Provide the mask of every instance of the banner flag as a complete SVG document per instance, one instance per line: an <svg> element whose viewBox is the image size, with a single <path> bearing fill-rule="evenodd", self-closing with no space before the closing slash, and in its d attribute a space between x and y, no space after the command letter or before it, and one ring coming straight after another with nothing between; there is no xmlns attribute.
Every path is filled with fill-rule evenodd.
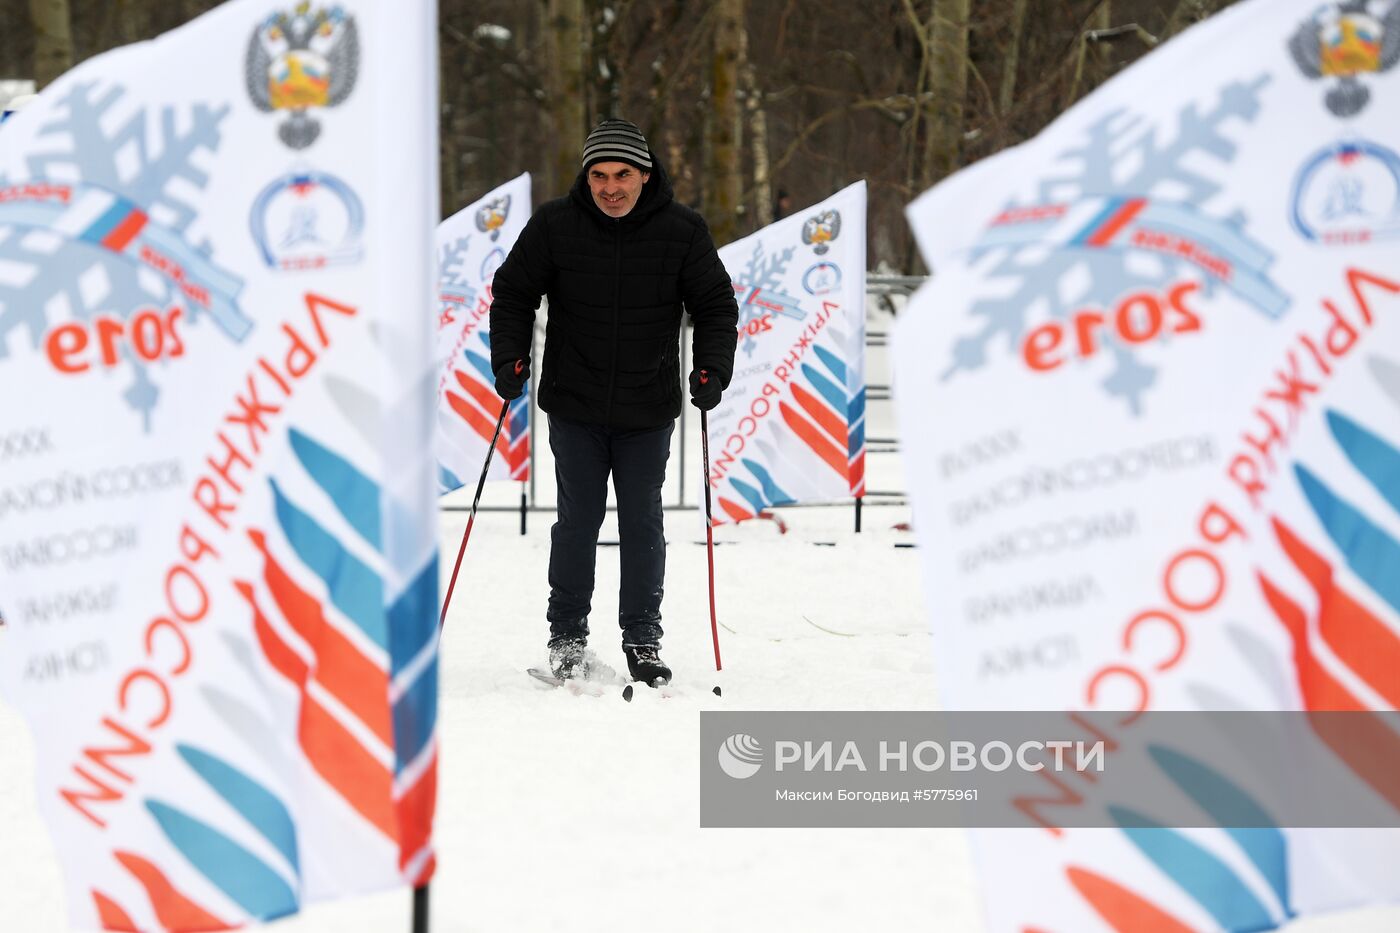
<svg viewBox="0 0 1400 933"><path fill-rule="evenodd" d="M901 316L895 340L896 396L944 700L951 709L1126 710L1113 742L1130 742L1136 710L1394 710L1400 703L1400 132L1400 1L1246 0L1193 27L1093 93L1030 142L979 163L921 196L907 212L934 275ZM992 930L1267 930L1294 916L1400 897L1400 835L1393 831L1148 829L1124 812L1120 830L1067 830L1055 822L1069 807L1109 805L1076 777L1061 785L1046 777L1044 800L1020 800L1029 829L974 834ZM1335 748L1343 792L1400 804L1396 775L1377 774L1357 748ZM1180 750L1158 749L1163 776L1209 809L1211 793L1229 792ZM1370 736L1393 756L1400 737L1381 727Z"/></svg>
<svg viewBox="0 0 1400 933"><path fill-rule="evenodd" d="M718 524L748 520L769 506L861 496L864 492L865 422L864 332L866 188L863 180L804 211L799 211L719 250L720 257L733 279L740 315L734 375L719 406L709 413L710 480L714 493L713 521Z"/></svg>
<svg viewBox="0 0 1400 933"><path fill-rule="evenodd" d="M432 231L437 219L436 7L433 2L234 0L168 35L92 59L57 81L5 125L0 150L0 388L4 467L0 482L0 591L8 629L0 656L0 687L26 718L36 739L38 800L65 872L70 923L78 929L212 930L271 920L313 901L426 881L435 867L431 838L437 757L437 527L431 442L435 369L429 320L401 309L425 307L433 293Z"/></svg>
<svg viewBox="0 0 1400 933"><path fill-rule="evenodd" d="M494 374L490 365L489 312L492 300L491 286L495 272L504 260L531 214L531 176L525 173L498 187L440 224L437 233L439 271L436 310L437 354L440 364L437 423L435 438L440 493L452 492L480 474L503 402L495 392ZM511 404L489 468L488 480L529 480L530 455L530 397L528 386Z"/></svg>

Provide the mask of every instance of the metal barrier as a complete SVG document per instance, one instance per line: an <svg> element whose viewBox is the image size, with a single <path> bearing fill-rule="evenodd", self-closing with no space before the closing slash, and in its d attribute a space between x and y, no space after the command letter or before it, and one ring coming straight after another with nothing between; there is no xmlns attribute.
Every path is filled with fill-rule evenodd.
<svg viewBox="0 0 1400 933"><path fill-rule="evenodd" d="M536 493L536 467L535 424L539 414L535 394L535 379L530 382L531 404L530 479L522 484L520 506L478 506L478 512L519 512L521 519L521 535L527 532L527 515L532 512L553 513L555 506L538 504ZM866 296L879 298L893 315L895 311L892 297L908 297L927 280L925 276L887 275L874 274L866 276ZM905 491L866 490L863 496L830 502L794 503L778 507L782 509L849 507L854 509L854 531L860 533L865 498L877 500L870 505L904 505L908 499ZM678 429L680 468L675 501L662 504L666 511L695 508L686 503L686 470L685 466L687 417L691 406L683 404ZM866 437L866 455L899 453L898 438ZM866 384L866 403L892 401L890 384ZM538 322L531 350L531 374L539 374L539 354L544 338L544 326ZM888 331L866 331L864 347L888 347ZM680 337L681 356L685 360L689 325L683 321ZM469 506L440 506L444 512L469 511Z"/></svg>

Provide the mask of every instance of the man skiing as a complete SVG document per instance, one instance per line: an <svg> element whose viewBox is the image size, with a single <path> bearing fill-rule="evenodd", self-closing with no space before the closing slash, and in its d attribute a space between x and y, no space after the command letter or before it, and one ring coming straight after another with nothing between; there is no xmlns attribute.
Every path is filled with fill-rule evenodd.
<svg viewBox="0 0 1400 933"><path fill-rule="evenodd" d="M654 685L669 682L672 673L659 656L665 552L661 493L672 435L682 400L678 344L683 308L693 321L693 363L689 378L691 402L704 411L716 406L730 380L737 339L738 311L733 289L702 216L675 201L667 174L637 126L625 120L605 119L586 137L580 173L567 196L546 203L531 218L494 278L490 328L496 391L506 401L518 397L528 376L534 317L543 295L550 301L537 401L547 414L557 482L557 520L552 529L549 568L549 660L555 677L587 676L586 646L598 534L606 509L608 475L612 476L617 503L621 570L619 613L623 648L632 678Z"/></svg>

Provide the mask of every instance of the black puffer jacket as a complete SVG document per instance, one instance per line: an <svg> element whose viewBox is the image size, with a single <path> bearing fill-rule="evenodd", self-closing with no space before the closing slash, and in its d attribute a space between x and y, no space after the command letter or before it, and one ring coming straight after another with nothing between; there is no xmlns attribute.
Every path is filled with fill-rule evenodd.
<svg viewBox="0 0 1400 933"><path fill-rule="evenodd" d="M736 345L738 312L731 279L720 261L707 226L698 213L676 202L665 170L653 154L653 170L634 208L620 219L607 216L594 203L584 173L580 173L568 196L545 203L531 218L494 278L490 325L493 370L529 354L534 318L541 296L548 295L549 305L542 369L538 376L538 398L541 409L571 420L629 428L655 427L679 416L683 395L678 345L683 306L693 319L693 366L711 371L727 386L731 376Z"/></svg>

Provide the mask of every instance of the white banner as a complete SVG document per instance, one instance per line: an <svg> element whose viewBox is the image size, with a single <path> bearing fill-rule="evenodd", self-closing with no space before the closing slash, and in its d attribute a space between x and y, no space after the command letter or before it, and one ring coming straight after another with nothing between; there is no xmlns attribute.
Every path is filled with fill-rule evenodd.
<svg viewBox="0 0 1400 933"><path fill-rule="evenodd" d="M436 762L436 518L431 437L435 371L430 323L418 313L433 297L432 229L436 220L436 7L424 2L236 0L160 39L98 57L63 77L5 125L0 153L0 383L3 471L0 475L0 586L8 629L0 639L0 684L35 732L39 802L66 874L71 924L82 929L217 930L294 913L305 902L420 881L431 875Z"/></svg>
<svg viewBox="0 0 1400 933"><path fill-rule="evenodd" d="M716 524L746 520L772 505L840 499L864 493L864 322L866 189L863 181L719 250L720 257L732 277L739 307L738 341L733 377L719 406L709 414L710 479L714 490L713 517Z"/></svg>
<svg viewBox="0 0 1400 933"><path fill-rule="evenodd" d="M510 251L531 213L531 178L527 172L502 185L442 222L437 229L438 299L433 306L437 332L436 345L439 367L437 423L435 437L440 493L458 489L479 475L503 404L495 392L494 374L490 365L489 313L492 300L491 285L496 271ZM513 402L501 429L487 479L528 481L530 461L529 384Z"/></svg>
<svg viewBox="0 0 1400 933"><path fill-rule="evenodd" d="M1253 0L1235 5L1165 45L1060 118L1036 139L964 171L917 200L908 213L935 276L902 316L896 337L896 393L944 699L951 708L1114 710L1167 709L1392 709L1400 704L1400 132L1400 3ZM975 834L992 930L1267 929L1294 915L1400 896L1400 833L1343 831L1066 830L1055 824L1056 807L1093 805L1088 785L1046 786L1046 799L1028 806L1038 829ZM1328 792L1374 795L1400 807L1397 781L1339 753L1348 782Z"/></svg>

